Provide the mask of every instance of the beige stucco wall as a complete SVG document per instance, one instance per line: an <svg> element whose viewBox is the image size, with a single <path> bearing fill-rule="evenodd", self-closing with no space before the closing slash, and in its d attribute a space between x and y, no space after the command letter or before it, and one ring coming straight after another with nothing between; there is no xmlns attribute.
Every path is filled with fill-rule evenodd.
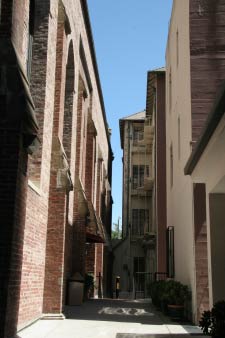
<svg viewBox="0 0 225 338"><path fill-rule="evenodd" d="M166 67L167 71L166 82L166 116L167 172L167 218L168 226L174 226L175 246L175 279L189 285L192 291L192 307L193 319L196 318L196 305L194 251L193 210L192 183L190 177L184 176L184 168L191 151L191 137L192 133L191 126L191 104L190 81L190 69L189 14L189 1L185 0L175 0L173 6L168 39L166 55ZM173 150L173 184L171 187L171 169L170 148L172 144ZM180 119L180 153L179 150L179 144L178 119ZM170 76L171 72L171 93L169 88Z"/></svg>
<svg viewBox="0 0 225 338"><path fill-rule="evenodd" d="M225 146L224 148L225 140L225 116L224 116L215 131L201 157L192 174L192 178L195 183L206 183L206 200L207 222L208 246L208 259L209 265L208 269L209 275L209 289L210 305L212 306L216 300L224 298L225 295L221 295L222 289L218 284L220 279L225 278L221 274L221 261L224 261L225 257L225 252L224 245L219 244L221 239L223 244L225 235L224 220L225 219L224 206L221 208L219 198L224 196L225 192ZM219 281L214 277L216 270L219 274ZM219 294L214 292L219 290ZM217 232L219 228L221 232ZM216 267L220 267L218 271ZM216 241L217 247L214 244ZM224 199L222 203L224 204Z"/></svg>
<svg viewBox="0 0 225 338"><path fill-rule="evenodd" d="M193 181L197 183L200 182L206 183L207 193L214 193L225 192L225 184L219 181L224 177L225 171L225 151L224 147L225 141L225 115L220 122L220 123L215 131L201 157L192 174Z"/></svg>

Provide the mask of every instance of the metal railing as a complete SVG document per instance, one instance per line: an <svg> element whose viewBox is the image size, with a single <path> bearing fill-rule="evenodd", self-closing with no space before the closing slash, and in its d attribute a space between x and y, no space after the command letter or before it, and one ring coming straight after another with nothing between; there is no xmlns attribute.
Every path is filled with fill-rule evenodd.
<svg viewBox="0 0 225 338"><path fill-rule="evenodd" d="M154 281L154 275L153 273L143 272L136 272L134 275L133 281L134 287L134 299L141 298L146 298L150 297L149 288L150 284Z"/></svg>
<svg viewBox="0 0 225 338"><path fill-rule="evenodd" d="M133 277L133 295L134 299L141 298L150 298L151 289L151 285L154 281L165 280L167 279L168 275L166 272L157 272L153 273L145 272L136 272Z"/></svg>
<svg viewBox="0 0 225 338"><path fill-rule="evenodd" d="M168 278L168 273L166 272L155 272L154 277L154 281L165 280Z"/></svg>

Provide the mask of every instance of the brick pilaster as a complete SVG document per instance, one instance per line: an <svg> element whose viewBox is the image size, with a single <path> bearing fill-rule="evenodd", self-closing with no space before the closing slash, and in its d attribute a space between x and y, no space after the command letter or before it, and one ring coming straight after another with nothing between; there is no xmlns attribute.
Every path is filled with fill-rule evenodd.
<svg viewBox="0 0 225 338"><path fill-rule="evenodd" d="M25 173L27 161L27 156L24 152L21 146L21 136L19 130L9 129L3 131L0 127L0 154L1 158L0 165L0 213L1 217L0 238L0 302L0 337L5 338L12 337L16 333L19 307L21 272L22 261L25 215L25 205L27 189L26 190L27 180Z"/></svg>
<svg viewBox="0 0 225 338"><path fill-rule="evenodd" d="M53 136L51 162L50 187L49 194L49 208L47 234L46 253L45 276L44 289L43 312L46 313L61 314L63 307L64 278L65 242L65 230L67 218L66 195L66 191L59 186L58 177L59 162L61 161L61 149L59 145L58 137L62 128L62 111L64 96L62 92L64 49L65 34L64 29L64 20L59 19L58 24L56 53L55 98L53 124Z"/></svg>
<svg viewBox="0 0 225 338"><path fill-rule="evenodd" d="M73 272L78 272L84 275L85 269L85 264L86 230L86 213L81 213L79 206L80 201L79 198L79 192L75 190L74 207L74 218L73 241L73 266L72 268ZM75 182L79 177L82 182L82 175L84 163L85 153L84 137L84 133L86 133L84 122L84 114L86 113L84 109L85 94L84 84L82 79L80 76L79 81L78 97L77 110L77 130L76 155L75 178Z"/></svg>

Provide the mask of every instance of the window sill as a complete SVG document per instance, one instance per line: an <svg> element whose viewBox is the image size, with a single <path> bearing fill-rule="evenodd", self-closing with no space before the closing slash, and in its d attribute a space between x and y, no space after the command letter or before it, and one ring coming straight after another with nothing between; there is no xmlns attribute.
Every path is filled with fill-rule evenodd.
<svg viewBox="0 0 225 338"><path fill-rule="evenodd" d="M34 192L40 196L42 196L42 194L40 188L35 185L35 183L34 183L30 180L28 180L28 185Z"/></svg>

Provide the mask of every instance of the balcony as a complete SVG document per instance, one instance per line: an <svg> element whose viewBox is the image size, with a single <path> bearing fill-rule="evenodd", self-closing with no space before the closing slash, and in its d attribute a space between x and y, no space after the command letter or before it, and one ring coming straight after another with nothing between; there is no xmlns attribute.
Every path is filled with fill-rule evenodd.
<svg viewBox="0 0 225 338"><path fill-rule="evenodd" d="M146 176L144 179L144 190L152 190L153 186L154 180L152 176Z"/></svg>
<svg viewBox="0 0 225 338"><path fill-rule="evenodd" d="M146 249L154 249L156 245L156 233L154 232L146 232L143 237L142 242L142 247Z"/></svg>
<svg viewBox="0 0 225 338"><path fill-rule="evenodd" d="M146 233L138 234L131 234L131 241L139 243L140 246L144 249L154 249L156 246L156 233L152 232L144 232Z"/></svg>
<svg viewBox="0 0 225 338"><path fill-rule="evenodd" d="M143 180L141 185L134 190L135 191L137 191L137 194L142 191L143 192L149 191L152 190L153 186L154 180L152 176L145 176ZM134 195L134 192L133 193Z"/></svg>
<svg viewBox="0 0 225 338"><path fill-rule="evenodd" d="M144 187L139 187L135 189L132 189L130 193L131 193L131 196L148 197L152 196L151 195L151 189L147 190L144 189Z"/></svg>
<svg viewBox="0 0 225 338"><path fill-rule="evenodd" d="M145 144L143 140L139 140L138 142L133 143L132 152L133 153L140 153L138 154L143 153L143 155L146 151L146 147Z"/></svg>
<svg viewBox="0 0 225 338"><path fill-rule="evenodd" d="M146 123L144 126L143 140L142 138L138 143L140 146L143 145L147 146L148 145L152 145L154 138L155 132L155 128L150 123Z"/></svg>

